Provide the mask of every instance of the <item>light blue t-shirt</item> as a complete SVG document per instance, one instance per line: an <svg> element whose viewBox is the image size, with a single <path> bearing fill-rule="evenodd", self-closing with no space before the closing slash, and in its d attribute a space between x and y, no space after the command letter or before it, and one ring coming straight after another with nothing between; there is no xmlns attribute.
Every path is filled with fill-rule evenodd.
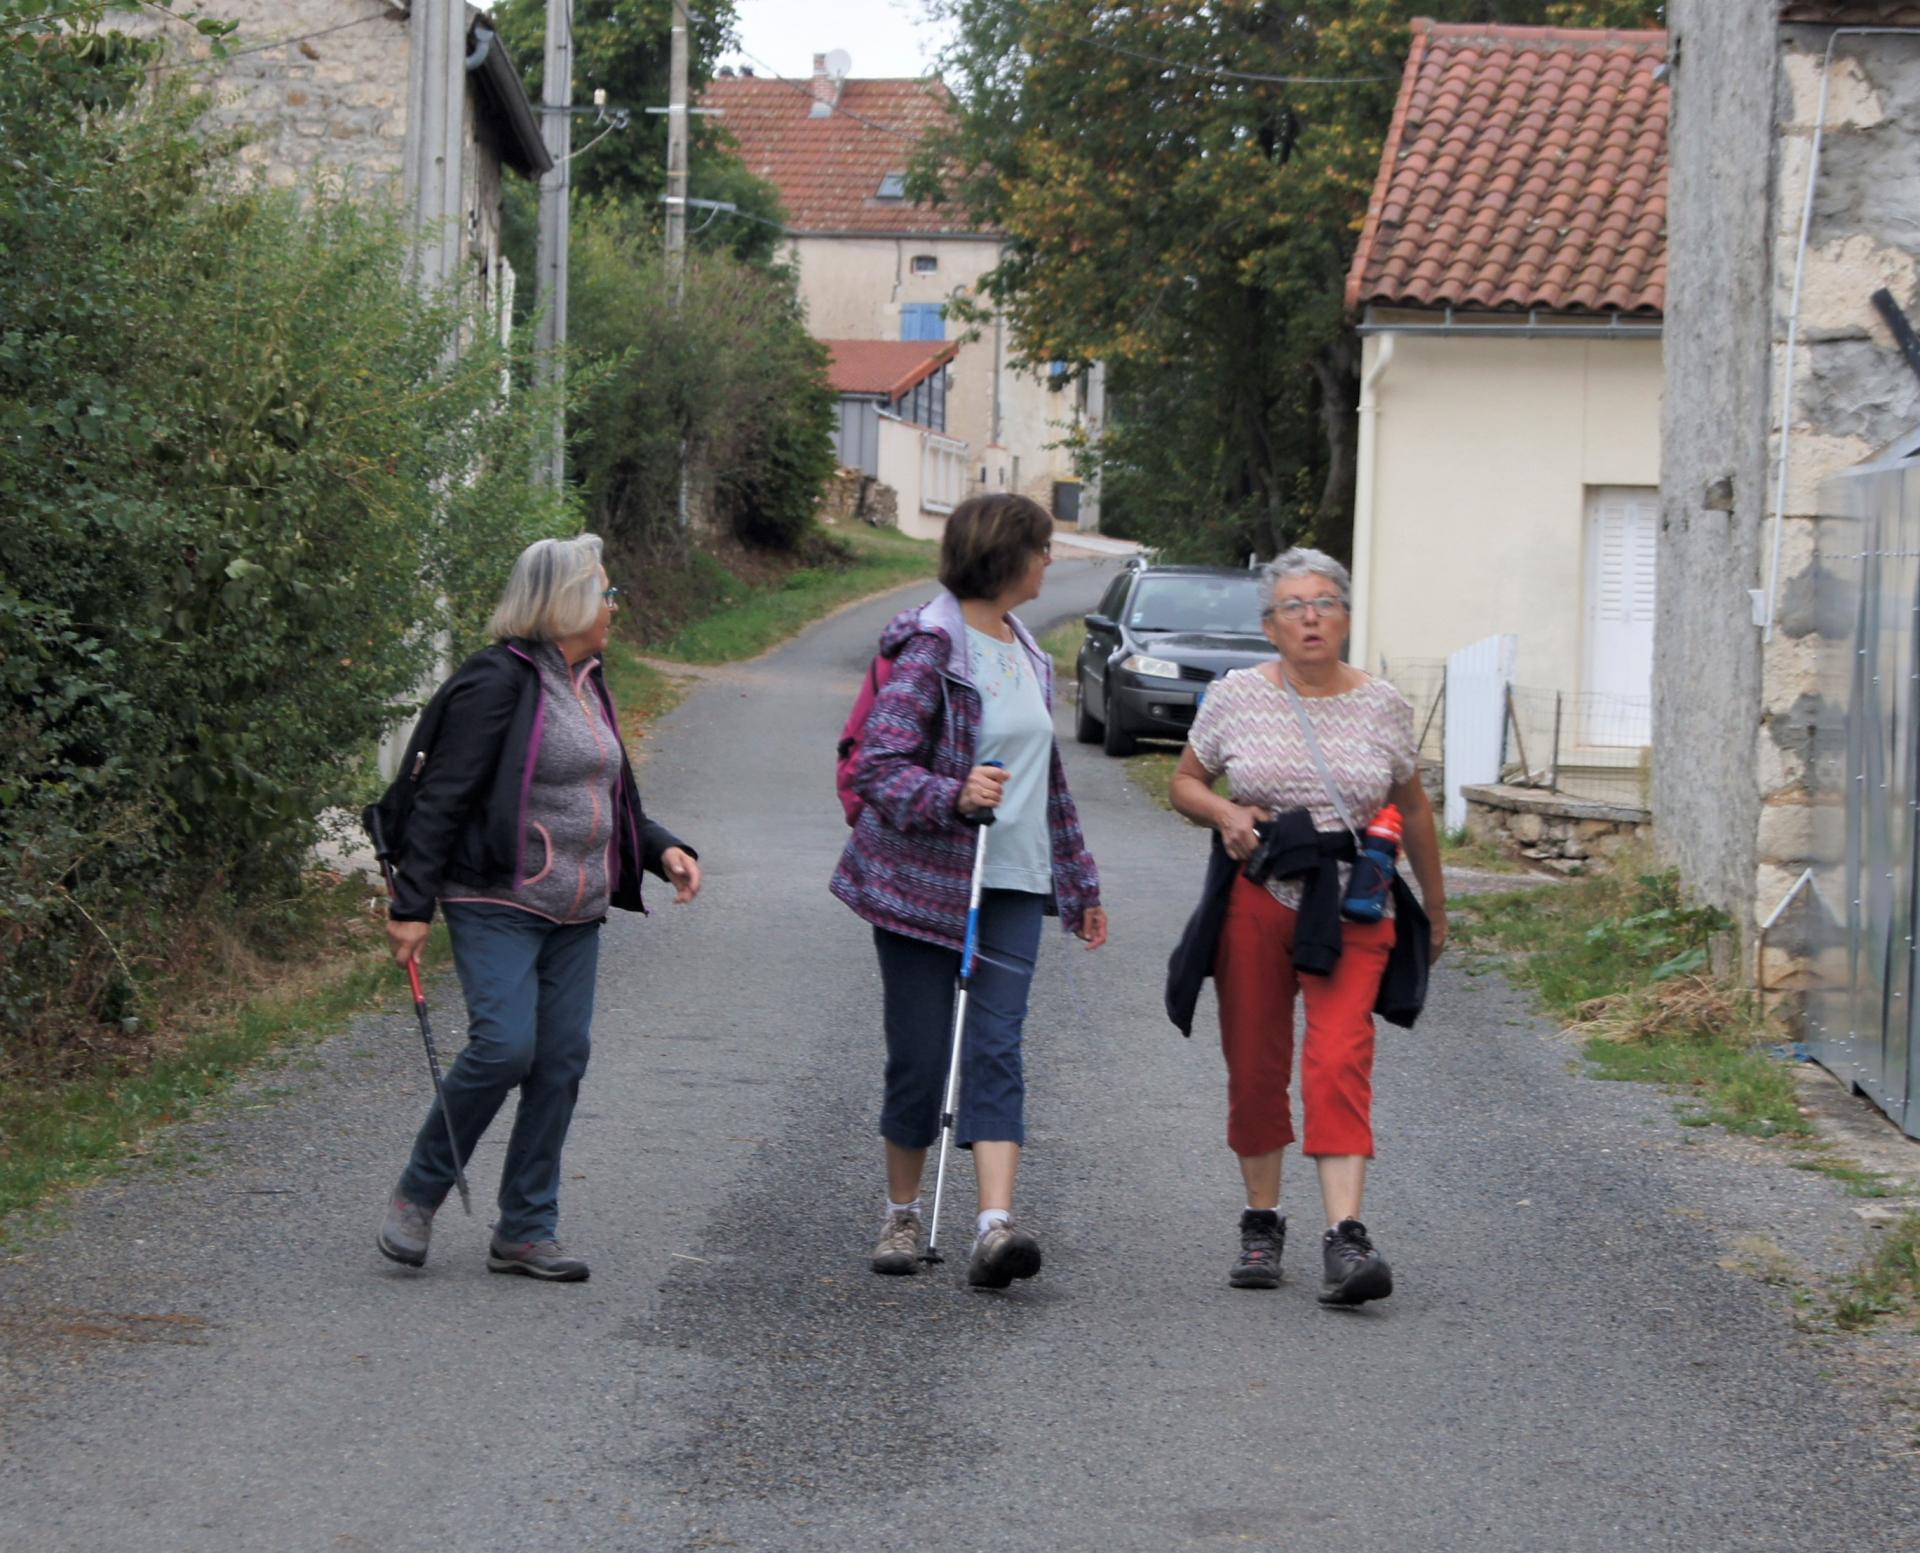
<svg viewBox="0 0 1920 1553"><path fill-rule="evenodd" d="M987 861L983 876L984 887L1047 894L1052 890L1051 848L1047 814L1053 727L1035 669L1021 644L1003 642L968 626L971 674L983 704L975 758L981 763L998 759L1009 773L987 842Z"/></svg>

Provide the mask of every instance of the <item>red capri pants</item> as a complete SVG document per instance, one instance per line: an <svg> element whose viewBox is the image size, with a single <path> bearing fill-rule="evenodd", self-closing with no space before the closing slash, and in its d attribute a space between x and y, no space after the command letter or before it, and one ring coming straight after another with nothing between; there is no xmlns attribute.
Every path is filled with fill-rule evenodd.
<svg viewBox="0 0 1920 1553"><path fill-rule="evenodd" d="M1295 993L1303 996L1306 1017L1301 1072L1307 1156L1372 1156L1371 1083L1375 1041L1372 1009L1396 934L1391 920L1367 925L1342 920L1342 952L1331 975L1296 974L1291 956L1298 913L1279 903L1267 889L1240 877L1235 880L1216 955L1215 974L1228 1079L1228 1144L1237 1156L1262 1156L1295 1141L1288 1091L1293 1061Z"/></svg>

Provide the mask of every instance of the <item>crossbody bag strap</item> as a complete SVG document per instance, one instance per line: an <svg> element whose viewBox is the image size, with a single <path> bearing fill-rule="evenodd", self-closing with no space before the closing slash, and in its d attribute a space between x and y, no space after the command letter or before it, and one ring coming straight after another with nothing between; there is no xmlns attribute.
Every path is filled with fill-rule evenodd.
<svg viewBox="0 0 1920 1553"><path fill-rule="evenodd" d="M1354 837L1357 846L1359 842L1359 834L1343 801L1315 733L1310 716L1298 691L1282 666L1281 678L1291 700L1294 712L1309 752L1330 802L1342 824Z"/></svg>

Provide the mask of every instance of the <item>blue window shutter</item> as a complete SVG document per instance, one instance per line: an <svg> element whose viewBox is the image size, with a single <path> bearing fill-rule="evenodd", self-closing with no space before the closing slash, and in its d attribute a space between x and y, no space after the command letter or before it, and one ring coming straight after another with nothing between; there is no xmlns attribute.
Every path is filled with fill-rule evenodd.
<svg viewBox="0 0 1920 1553"><path fill-rule="evenodd" d="M943 341L945 337L943 303L908 303L901 306L901 339L908 341Z"/></svg>

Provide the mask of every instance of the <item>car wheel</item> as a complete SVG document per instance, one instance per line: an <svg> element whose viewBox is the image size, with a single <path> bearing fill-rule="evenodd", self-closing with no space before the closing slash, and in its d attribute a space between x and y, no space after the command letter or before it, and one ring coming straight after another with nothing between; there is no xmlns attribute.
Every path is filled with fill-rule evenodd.
<svg viewBox="0 0 1920 1553"><path fill-rule="evenodd" d="M1076 710L1074 730L1076 741L1083 744L1092 744L1100 742L1102 737L1102 722L1091 715L1087 687L1084 673L1076 674Z"/></svg>
<svg viewBox="0 0 1920 1553"><path fill-rule="evenodd" d="M1103 747L1106 754L1113 757L1123 757L1133 755L1137 749L1137 740L1133 733L1123 726L1121 709L1117 705L1108 707L1108 716L1105 721Z"/></svg>

